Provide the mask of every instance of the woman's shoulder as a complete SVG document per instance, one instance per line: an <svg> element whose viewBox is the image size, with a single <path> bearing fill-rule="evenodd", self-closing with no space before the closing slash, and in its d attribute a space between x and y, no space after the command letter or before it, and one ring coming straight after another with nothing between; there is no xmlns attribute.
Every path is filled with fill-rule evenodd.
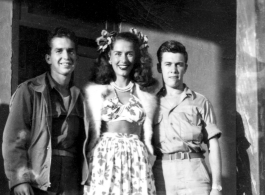
<svg viewBox="0 0 265 195"><path fill-rule="evenodd" d="M87 83L83 89L83 91L86 97L93 96L101 95L104 96L109 95L107 94L111 93L112 89L110 85L105 85L99 84L92 82L88 82L90 83Z"/></svg>
<svg viewBox="0 0 265 195"><path fill-rule="evenodd" d="M152 105L155 107L156 107L157 103L157 98L153 90L145 90L147 89L143 90L141 89L140 85L136 84L135 85L136 91L135 89L136 94L142 102L143 103L149 106Z"/></svg>
<svg viewBox="0 0 265 195"><path fill-rule="evenodd" d="M156 88L150 87L144 88L139 85L140 84L135 83L136 94L143 94L143 95L151 98L153 98L151 97L156 98L155 89Z"/></svg>

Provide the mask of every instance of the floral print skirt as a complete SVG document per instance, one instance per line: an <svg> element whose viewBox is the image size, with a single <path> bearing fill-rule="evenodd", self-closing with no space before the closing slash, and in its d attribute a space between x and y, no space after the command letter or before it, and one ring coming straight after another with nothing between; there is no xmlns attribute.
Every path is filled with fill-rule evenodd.
<svg viewBox="0 0 265 195"><path fill-rule="evenodd" d="M152 171L152 167L149 161L148 154L146 147L139 139L137 135L132 134L110 133L103 133L91 156L89 166L90 175L89 178L89 185L87 189L85 189L85 194L92 195L154 195L156 194L153 175Z"/></svg>

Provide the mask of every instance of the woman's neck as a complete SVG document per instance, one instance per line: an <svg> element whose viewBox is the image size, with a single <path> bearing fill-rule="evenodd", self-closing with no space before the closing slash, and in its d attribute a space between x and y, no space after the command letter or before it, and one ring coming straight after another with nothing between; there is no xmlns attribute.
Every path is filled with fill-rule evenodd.
<svg viewBox="0 0 265 195"><path fill-rule="evenodd" d="M131 79L124 77L117 77L115 81L113 82L119 87L125 87L130 83Z"/></svg>

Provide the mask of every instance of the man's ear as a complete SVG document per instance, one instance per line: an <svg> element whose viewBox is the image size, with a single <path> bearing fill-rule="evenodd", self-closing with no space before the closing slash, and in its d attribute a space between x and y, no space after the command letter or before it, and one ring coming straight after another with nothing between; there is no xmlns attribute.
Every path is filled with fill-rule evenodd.
<svg viewBox="0 0 265 195"><path fill-rule="evenodd" d="M185 72L186 72L188 68L188 64L186 64L185 68Z"/></svg>
<svg viewBox="0 0 265 195"><path fill-rule="evenodd" d="M46 54L45 57L46 62L49 64L51 64L51 62L50 55Z"/></svg>
<svg viewBox="0 0 265 195"><path fill-rule="evenodd" d="M161 64L159 63L157 63L157 71L160 73L162 73Z"/></svg>

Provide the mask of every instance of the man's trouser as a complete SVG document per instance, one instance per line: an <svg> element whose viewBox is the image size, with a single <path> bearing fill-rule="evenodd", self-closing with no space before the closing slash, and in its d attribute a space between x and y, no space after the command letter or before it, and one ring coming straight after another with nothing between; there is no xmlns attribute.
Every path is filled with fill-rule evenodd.
<svg viewBox="0 0 265 195"><path fill-rule="evenodd" d="M209 195L211 190L209 173L208 172L205 162L203 158L196 158L176 159L172 158L167 160L158 158L155 162L153 167L153 171L155 179L155 183L157 192L157 195Z"/></svg>
<svg viewBox="0 0 265 195"><path fill-rule="evenodd" d="M50 177L51 187L48 188L47 191L44 191L33 187L32 189L33 189L35 195L82 195L83 193L83 187L81 184L82 175L81 172L81 166L82 168L80 161L77 157L65 154L66 153L58 154L56 152L56 155L53 154L50 172ZM13 189L10 194L13 195Z"/></svg>

